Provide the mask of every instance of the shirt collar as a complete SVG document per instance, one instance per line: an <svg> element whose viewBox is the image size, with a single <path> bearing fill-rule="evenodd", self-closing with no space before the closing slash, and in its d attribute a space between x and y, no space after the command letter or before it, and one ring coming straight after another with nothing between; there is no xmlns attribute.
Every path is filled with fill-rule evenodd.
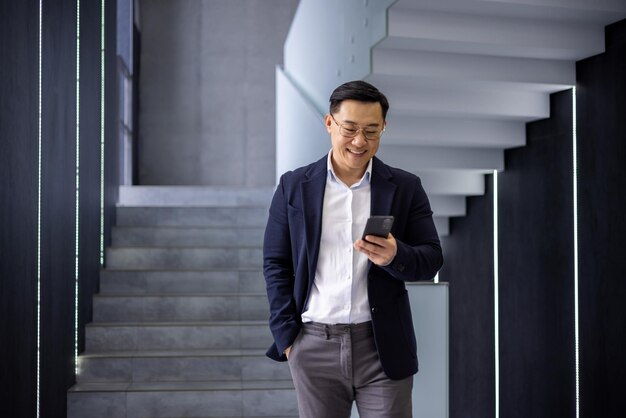
<svg viewBox="0 0 626 418"><path fill-rule="evenodd" d="M368 163L366 170L362 178L358 182L351 186L351 188L357 188L365 186L370 183L372 167L372 162L373 158L371 158ZM331 149L328 154L327 159L327 169L329 178L339 183L344 184L335 174L331 159L333 150Z"/></svg>

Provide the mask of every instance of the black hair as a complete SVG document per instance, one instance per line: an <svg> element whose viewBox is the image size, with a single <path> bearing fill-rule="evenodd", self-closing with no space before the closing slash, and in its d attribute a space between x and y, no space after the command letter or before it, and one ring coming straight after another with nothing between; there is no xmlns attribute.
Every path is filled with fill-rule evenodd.
<svg viewBox="0 0 626 418"><path fill-rule="evenodd" d="M385 120L387 112L389 108L389 104L386 96L375 87L369 83L359 80L346 82L335 89L331 95L329 100L330 104L329 112L332 114L338 111L342 101L347 100L355 100L365 102L377 102L381 104L383 120Z"/></svg>

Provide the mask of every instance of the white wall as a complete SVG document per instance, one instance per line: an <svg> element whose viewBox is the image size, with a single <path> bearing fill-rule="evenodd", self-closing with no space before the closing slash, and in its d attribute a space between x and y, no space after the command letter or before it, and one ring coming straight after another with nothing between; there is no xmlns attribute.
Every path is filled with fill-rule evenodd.
<svg viewBox="0 0 626 418"><path fill-rule="evenodd" d="M320 158L330 150L331 146L329 135L325 129L322 113L307 100L281 68L277 66L276 71L277 123L276 130L276 184L283 173L308 164Z"/></svg>

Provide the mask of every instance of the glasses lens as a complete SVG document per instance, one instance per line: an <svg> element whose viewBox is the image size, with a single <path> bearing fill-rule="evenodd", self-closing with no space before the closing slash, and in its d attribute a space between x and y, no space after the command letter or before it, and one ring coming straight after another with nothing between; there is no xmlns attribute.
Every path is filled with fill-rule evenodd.
<svg viewBox="0 0 626 418"><path fill-rule="evenodd" d="M341 127L340 134L344 136L349 137L351 138L356 136L357 135L359 130L356 126L347 124L342 124Z"/></svg>
<svg viewBox="0 0 626 418"><path fill-rule="evenodd" d="M373 130L372 129L368 130L365 130L363 131L366 138L372 140L379 139L381 134L381 131L377 130Z"/></svg>

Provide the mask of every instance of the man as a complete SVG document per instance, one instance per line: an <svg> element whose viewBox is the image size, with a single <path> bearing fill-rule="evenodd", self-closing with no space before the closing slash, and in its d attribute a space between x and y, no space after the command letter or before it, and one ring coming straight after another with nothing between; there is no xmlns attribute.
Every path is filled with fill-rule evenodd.
<svg viewBox="0 0 626 418"><path fill-rule="evenodd" d="M296 391L300 418L348 418L354 400L361 418L412 417L411 396L414 375L417 371L416 343L405 281L430 280L442 266L443 258L428 199L417 176L389 166L375 157L386 123L386 116L389 105L385 96L372 85L362 81L352 81L339 86L330 96L330 111L325 117L325 124L333 146L327 156L312 164L284 174L281 178L271 204L264 240L264 271L270 308L269 324L275 341L267 353L270 358L280 361L288 360ZM361 239L366 221L370 215L394 215L393 228L386 238L369 235Z"/></svg>

